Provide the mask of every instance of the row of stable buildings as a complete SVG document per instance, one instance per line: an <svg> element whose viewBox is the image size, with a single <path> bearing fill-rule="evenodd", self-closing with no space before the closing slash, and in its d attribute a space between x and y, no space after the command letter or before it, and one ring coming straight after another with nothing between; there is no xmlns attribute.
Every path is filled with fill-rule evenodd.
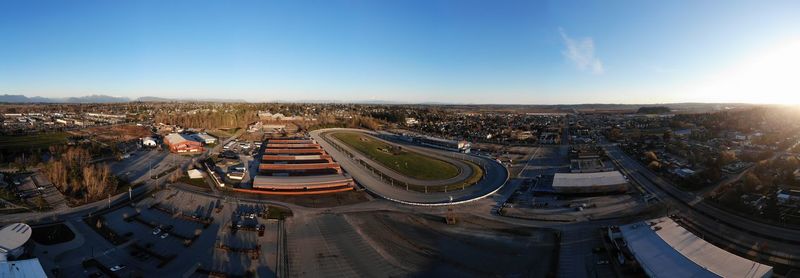
<svg viewBox="0 0 800 278"><path fill-rule="evenodd" d="M258 169L260 173L254 178L252 188L259 193L289 195L299 195L332 193L352 190L355 184L352 178L345 176L340 165L336 162L323 150L321 146L312 140L304 138L292 138L290 139L269 139L266 143Z"/></svg>

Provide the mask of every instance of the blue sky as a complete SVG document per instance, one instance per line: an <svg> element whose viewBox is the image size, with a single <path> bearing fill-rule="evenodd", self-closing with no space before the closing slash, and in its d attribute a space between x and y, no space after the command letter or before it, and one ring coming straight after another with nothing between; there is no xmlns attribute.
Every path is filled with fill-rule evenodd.
<svg viewBox="0 0 800 278"><path fill-rule="evenodd" d="M253 101L288 100L383 100L409 102L504 103L649 103L695 101L734 101L779 102L783 94L799 88L792 79L774 81L777 70L796 68L787 62L798 58L800 35L800 1L438 1L434 0L404 1L44 1L0 0L0 94L57 97L103 94L132 97L145 96L247 99ZM773 57L756 73L746 71L755 59L780 48L789 58ZM755 91L770 98L754 98L746 92L728 93L731 86ZM762 76L741 86L720 83L755 75ZM760 83L774 82L770 92L761 92Z"/></svg>

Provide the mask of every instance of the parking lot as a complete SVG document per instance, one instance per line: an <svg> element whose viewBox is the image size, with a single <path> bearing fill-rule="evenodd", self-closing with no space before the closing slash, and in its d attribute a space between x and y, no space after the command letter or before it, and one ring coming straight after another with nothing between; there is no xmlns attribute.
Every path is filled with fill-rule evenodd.
<svg viewBox="0 0 800 278"><path fill-rule="evenodd" d="M173 154L165 150L161 151L148 149L140 149L129 154L130 156L121 160L111 162L110 165L112 172L119 177L131 183L145 182L150 175L155 176L176 166L181 165L192 157L177 154Z"/></svg>
<svg viewBox="0 0 800 278"><path fill-rule="evenodd" d="M60 266L62 273L78 275L73 277L96 275L127 277L158 275L168 277L187 275L204 277L211 273L217 273L233 276L256 275L260 277L273 277L276 261L278 222L267 219L268 207L264 205L221 200L207 196L171 189L157 192L152 196L140 201L133 206L125 206L103 215L98 226L102 226L123 239L116 245L102 236L101 232L82 221L71 223L77 236L75 240L60 245L83 246L81 250L74 249L62 250L48 246L52 253L39 255L46 269ZM109 271L113 266L125 266L117 271Z"/></svg>
<svg viewBox="0 0 800 278"><path fill-rule="evenodd" d="M223 179L226 185L231 185L242 188L251 188L252 180L258 173L259 157L262 150L262 142L258 141L238 140L233 140L224 146L219 161L216 166L216 170ZM226 174L230 172L239 172L239 170L234 170L233 167L244 167L244 175L241 180L229 178Z"/></svg>

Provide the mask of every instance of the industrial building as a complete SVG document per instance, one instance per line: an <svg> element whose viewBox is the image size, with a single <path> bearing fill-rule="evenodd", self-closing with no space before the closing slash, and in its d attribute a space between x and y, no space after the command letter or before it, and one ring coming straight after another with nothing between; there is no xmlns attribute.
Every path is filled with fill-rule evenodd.
<svg viewBox="0 0 800 278"><path fill-rule="evenodd" d="M339 192L352 190L354 186L353 179L344 175L340 165L333 160L315 141L303 138L296 139L270 139L266 143L259 167L259 174L253 179L253 189L247 192L288 195L318 194Z"/></svg>
<svg viewBox="0 0 800 278"><path fill-rule="evenodd" d="M771 277L773 272L772 267L736 255L714 245L697 236L679 225L676 221L667 217L622 226L608 229L609 237L614 240L615 246L624 253L632 257L649 277L745 277L749 278L764 277Z"/></svg>
<svg viewBox="0 0 800 278"><path fill-rule="evenodd" d="M175 153L184 154L191 154L200 153L204 151L204 149L201 142L195 141L187 138L183 135L178 133L172 133L164 137L164 141L168 146L171 152Z"/></svg>
<svg viewBox="0 0 800 278"><path fill-rule="evenodd" d="M581 194L604 193L620 193L628 190L628 183L625 177L618 171L610 171L606 172L582 173L555 173L552 186L555 193L568 194Z"/></svg>

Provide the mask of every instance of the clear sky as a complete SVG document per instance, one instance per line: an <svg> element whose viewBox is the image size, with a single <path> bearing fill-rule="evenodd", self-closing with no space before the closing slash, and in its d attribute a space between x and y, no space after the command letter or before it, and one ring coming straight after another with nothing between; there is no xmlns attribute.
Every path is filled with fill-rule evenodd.
<svg viewBox="0 0 800 278"><path fill-rule="evenodd" d="M800 102L800 1L484 1L459 0L317 1L126 1L0 0L0 94L58 97L98 94L132 97L142 96L246 99L251 101L306 100L433 102L539 104L570 103L651 103L692 101L713 102Z"/></svg>

